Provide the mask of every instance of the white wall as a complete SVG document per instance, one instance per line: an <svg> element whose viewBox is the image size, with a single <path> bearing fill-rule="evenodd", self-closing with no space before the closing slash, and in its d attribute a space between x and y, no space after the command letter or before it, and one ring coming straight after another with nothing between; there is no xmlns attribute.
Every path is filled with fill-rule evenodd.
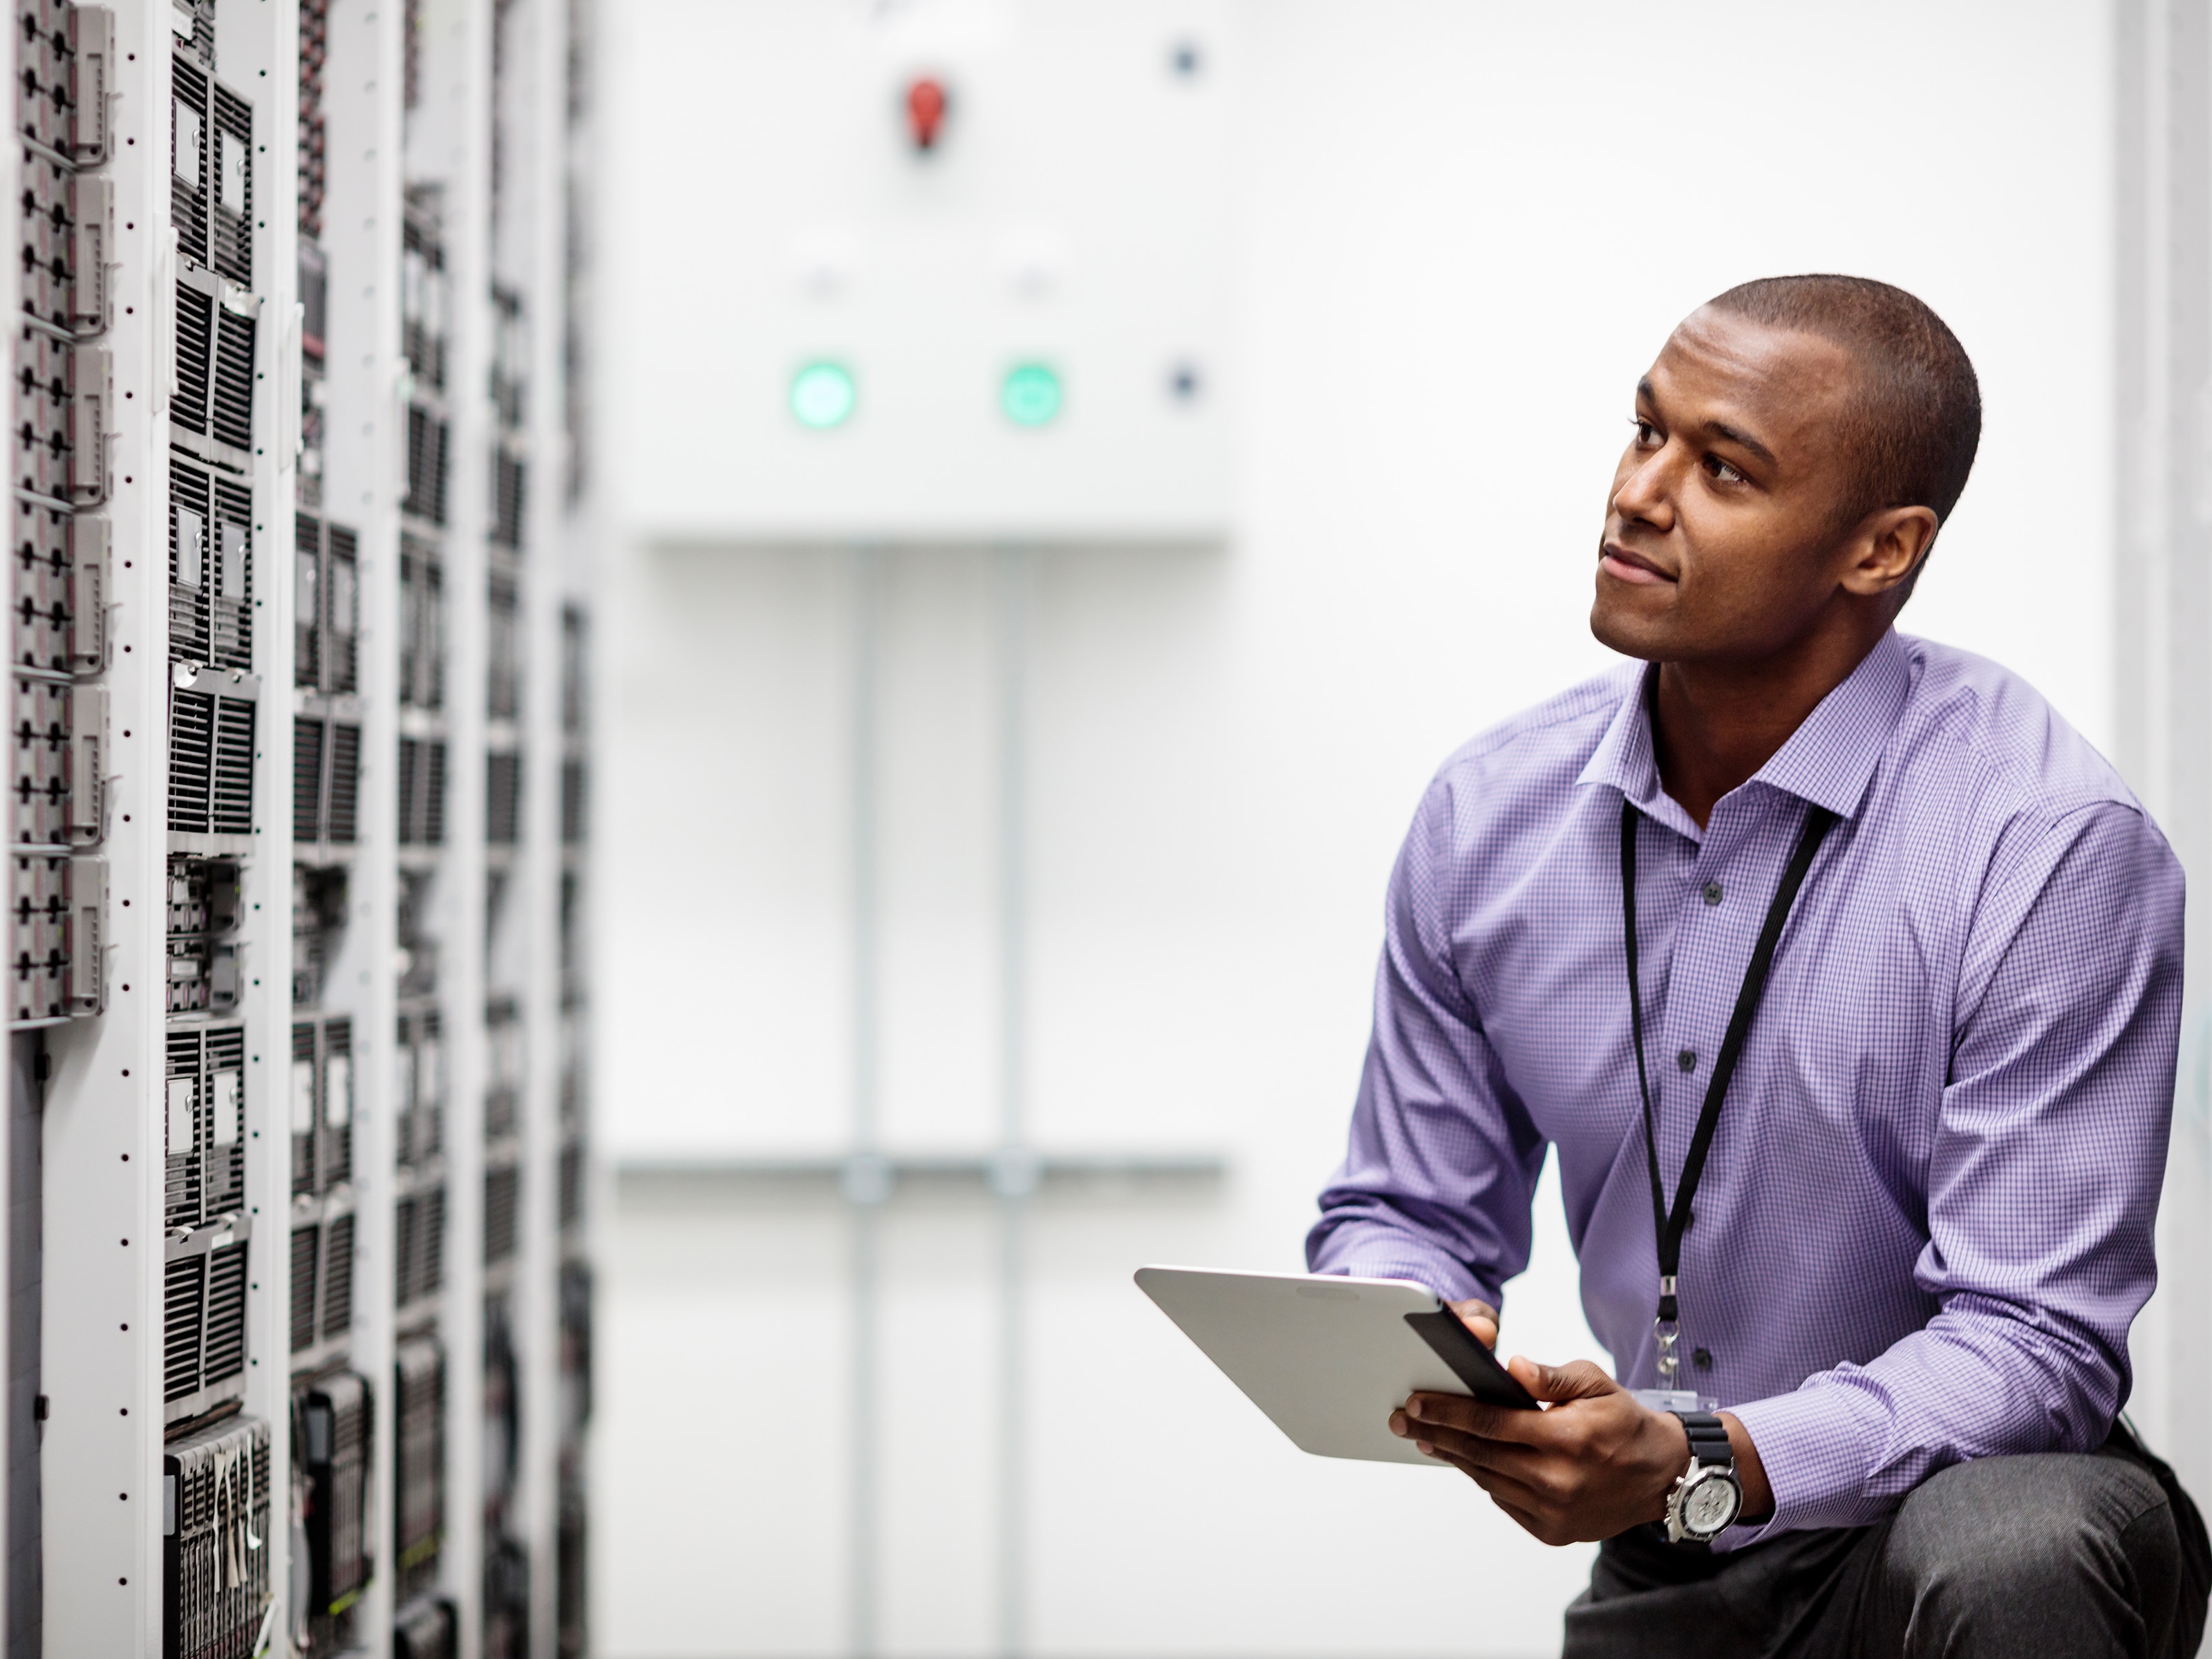
<svg viewBox="0 0 2212 1659"><path fill-rule="evenodd" d="M1634 381L1680 314L1735 280L1794 270L1860 270L1912 287L1953 324L1980 368L1988 417L1980 465L1909 619L2023 670L2097 741L2109 738L2108 53L2105 7L2050 0L1814 8L1250 0L1218 55L1237 105L1239 533L1227 550L1045 554L1036 568L1033 776L1034 1133L1047 1146L1219 1148L1232 1160L1225 1186L1048 1198L1034 1227L1031 1631L1039 1651L1074 1654L1546 1653L1588 1559L1524 1540L1456 1476L1307 1460L1282 1443L1127 1284L1147 1259L1292 1268L1317 1184L1336 1157L1362 1052L1381 890L1398 838L1430 770L1462 737L1604 663L1584 629L1595 535ZM617 1158L833 1148L848 1121L849 565L833 554L632 546L609 592L601 1123ZM827 1197L709 1182L631 1181L615 1224L605 1309L595 1534L597 1642L616 1658L836 1652L843 1638L846 1233ZM904 1147L981 1145L995 1115L988 564L980 552L891 554L885 666L885 1136ZM895 1653L975 1653L991 1645L991 1233L980 1201L933 1191L896 1200L889 1227L884 1646ZM648 218L618 181L665 158L655 66L696 46L711 0L630 0L608 40L607 427L643 442L686 414L678 366L625 348L624 295L650 303L655 265L732 258L746 231L714 213L716 171L774 157L690 161L696 214ZM1554 1358L1589 1350L1553 1197L1534 1269L1510 1296L1505 1345Z"/></svg>

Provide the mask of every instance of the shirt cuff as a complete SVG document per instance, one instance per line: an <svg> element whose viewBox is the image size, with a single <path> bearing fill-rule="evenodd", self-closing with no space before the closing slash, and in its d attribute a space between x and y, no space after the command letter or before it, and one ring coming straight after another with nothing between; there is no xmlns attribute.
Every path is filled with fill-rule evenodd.
<svg viewBox="0 0 2212 1659"><path fill-rule="evenodd" d="M1756 1449L1774 1498L1774 1514L1765 1522L1732 1528L1715 1544L1718 1549L1741 1548L1784 1532L1800 1528L1863 1525L1877 1517L1885 1505L1869 1504L1864 1490L1871 1474L1871 1449L1880 1447L1887 1427L1879 1404L1857 1390L1814 1387L1729 1408L1742 1425Z"/></svg>

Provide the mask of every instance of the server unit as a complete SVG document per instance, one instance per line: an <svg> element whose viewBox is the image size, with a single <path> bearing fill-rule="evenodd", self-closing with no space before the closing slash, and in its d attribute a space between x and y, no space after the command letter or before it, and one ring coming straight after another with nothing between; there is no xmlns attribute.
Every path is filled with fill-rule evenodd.
<svg viewBox="0 0 2212 1659"><path fill-rule="evenodd" d="M238 860L178 854L168 859L167 938L166 1011L171 1014L227 1013L235 1010L240 994L239 933L243 900L241 872Z"/></svg>
<svg viewBox="0 0 2212 1659"><path fill-rule="evenodd" d="M352 1613L373 1577L373 1548L369 1532L368 1486L373 1459L374 1409L368 1380L349 1370L310 1378L294 1389L291 1443L301 1535L307 1555L307 1647L313 1652L334 1651L347 1644L352 1633Z"/></svg>
<svg viewBox="0 0 2212 1659"><path fill-rule="evenodd" d="M325 977L341 949L349 915L349 869L346 866L325 866L296 864L293 867L291 950L293 1005L299 1008L313 1008L322 1003Z"/></svg>
<svg viewBox="0 0 2212 1659"><path fill-rule="evenodd" d="M437 1562L447 1526L445 1448L447 1431L447 1385L445 1353L434 1336L417 1336L400 1342L396 1352L395 1396L397 1437L393 1505L395 1555L400 1596L404 1599L435 1583Z"/></svg>
<svg viewBox="0 0 2212 1659"><path fill-rule="evenodd" d="M163 1455L163 1659L246 1659L259 1650L273 1610L270 1516L270 1438L267 1422L240 1414L216 1421L168 1443Z"/></svg>

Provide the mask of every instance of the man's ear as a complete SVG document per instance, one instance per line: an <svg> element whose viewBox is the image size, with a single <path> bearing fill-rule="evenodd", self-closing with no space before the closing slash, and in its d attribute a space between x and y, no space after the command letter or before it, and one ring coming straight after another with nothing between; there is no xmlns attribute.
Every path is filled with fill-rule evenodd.
<svg viewBox="0 0 2212 1659"><path fill-rule="evenodd" d="M1881 509L1863 522L1856 541L1856 556L1842 578L1842 585L1848 591L1870 599L1892 591L1911 576L1935 538L1940 523L1934 511L1923 506Z"/></svg>

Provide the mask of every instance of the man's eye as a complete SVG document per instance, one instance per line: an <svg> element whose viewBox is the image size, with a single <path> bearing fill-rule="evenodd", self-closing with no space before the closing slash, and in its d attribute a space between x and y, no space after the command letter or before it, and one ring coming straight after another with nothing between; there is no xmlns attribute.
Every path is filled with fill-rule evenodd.
<svg viewBox="0 0 2212 1659"><path fill-rule="evenodd" d="M1636 441L1639 447L1648 448L1656 447L1661 441L1655 423L1639 417L1633 421L1636 434Z"/></svg>
<svg viewBox="0 0 2212 1659"><path fill-rule="evenodd" d="M1707 465L1711 475L1717 481L1727 483L1744 482L1744 475L1723 459L1717 456L1707 456Z"/></svg>

